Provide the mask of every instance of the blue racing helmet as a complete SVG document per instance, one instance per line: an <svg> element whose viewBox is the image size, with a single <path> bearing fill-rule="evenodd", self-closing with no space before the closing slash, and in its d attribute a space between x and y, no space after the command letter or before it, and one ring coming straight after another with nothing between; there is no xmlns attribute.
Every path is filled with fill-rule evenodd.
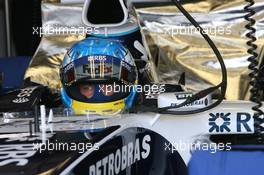
<svg viewBox="0 0 264 175"><path fill-rule="evenodd" d="M116 114L124 109L128 109L132 106L136 93L136 87L138 80L137 68L133 58L128 49L123 46L122 43L117 40L95 37L89 37L75 44L66 53L60 70L60 74L62 86L61 92L63 101L66 106L72 108L75 113L80 114Z"/></svg>

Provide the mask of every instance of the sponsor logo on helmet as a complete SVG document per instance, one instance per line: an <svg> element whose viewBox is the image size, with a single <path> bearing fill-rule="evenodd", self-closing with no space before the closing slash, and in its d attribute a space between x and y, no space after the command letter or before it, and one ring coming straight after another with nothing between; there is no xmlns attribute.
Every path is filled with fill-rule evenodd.
<svg viewBox="0 0 264 175"><path fill-rule="evenodd" d="M66 66L64 70L64 72L66 72L72 68L74 67L74 63L72 62Z"/></svg>
<svg viewBox="0 0 264 175"><path fill-rule="evenodd" d="M94 61L92 60L97 61L105 61L107 59L105 55L94 55L92 56L88 56L88 61Z"/></svg>
<svg viewBox="0 0 264 175"><path fill-rule="evenodd" d="M129 72L132 72L131 66L130 66L126 63L122 61L121 64L122 66L126 68Z"/></svg>
<svg viewBox="0 0 264 175"><path fill-rule="evenodd" d="M83 70L84 75L85 74L90 74L93 70L96 75L97 75L101 73L102 73L101 70L101 66L99 65L95 65L94 67L94 71L90 65L84 65L82 66ZM103 72L107 74L107 73L111 73L112 72L112 68L111 64L110 66L105 65L104 67L103 65L103 70L104 70Z"/></svg>

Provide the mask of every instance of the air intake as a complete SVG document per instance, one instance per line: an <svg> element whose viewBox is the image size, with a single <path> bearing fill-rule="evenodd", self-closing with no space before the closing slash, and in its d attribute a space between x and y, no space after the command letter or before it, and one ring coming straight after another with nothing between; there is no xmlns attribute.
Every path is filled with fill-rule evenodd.
<svg viewBox="0 0 264 175"><path fill-rule="evenodd" d="M127 19L128 15L127 8L123 0L86 0L83 11L82 18L83 16L83 21L87 26L100 27L114 27L119 26L125 23Z"/></svg>

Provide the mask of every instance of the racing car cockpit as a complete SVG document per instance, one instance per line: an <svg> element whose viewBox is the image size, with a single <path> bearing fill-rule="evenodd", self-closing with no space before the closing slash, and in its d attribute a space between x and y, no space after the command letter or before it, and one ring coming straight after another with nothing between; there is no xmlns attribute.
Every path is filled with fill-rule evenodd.
<svg viewBox="0 0 264 175"><path fill-rule="evenodd" d="M174 175L261 174L261 164L263 160L264 137L263 132L263 59L264 50L258 51L258 47L263 40L262 25L255 21L264 17L263 4L260 0L245 0L249 3L209 0L192 1L142 0L127 1L123 0L53 0L43 0L41 4L42 26L34 27L33 33L41 36L41 40L32 57L14 61L0 61L0 110L0 174L15 174L80 175L84 174L95 175L131 174L142 175ZM9 79L20 79L18 84L10 88L6 86ZM9 73L17 69L22 78L13 76ZM245 28L238 27L245 24Z"/></svg>

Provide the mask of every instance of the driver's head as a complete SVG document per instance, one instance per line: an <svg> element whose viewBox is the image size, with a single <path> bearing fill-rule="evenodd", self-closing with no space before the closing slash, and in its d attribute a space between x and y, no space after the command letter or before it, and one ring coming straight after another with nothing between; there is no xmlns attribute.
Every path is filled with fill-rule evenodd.
<svg viewBox="0 0 264 175"><path fill-rule="evenodd" d="M90 37L77 43L66 53L60 73L63 87L62 90L63 101L76 112L81 113L112 114L123 109L130 108L135 96L135 87L130 91L115 91L116 87L114 86L125 86L123 85L134 86L137 84L137 69L133 59L129 52L120 42L101 38Z"/></svg>
<svg viewBox="0 0 264 175"><path fill-rule="evenodd" d="M93 97L95 89L95 86L92 84L80 84L79 87L80 93L87 98L88 98L88 99Z"/></svg>
<svg viewBox="0 0 264 175"><path fill-rule="evenodd" d="M91 84L80 84L79 87L80 93L87 98L88 98L88 99L93 97L95 93L95 85ZM114 85L110 84L100 84L99 87L100 87L100 91L101 91L103 95L108 96L112 96L114 93Z"/></svg>

